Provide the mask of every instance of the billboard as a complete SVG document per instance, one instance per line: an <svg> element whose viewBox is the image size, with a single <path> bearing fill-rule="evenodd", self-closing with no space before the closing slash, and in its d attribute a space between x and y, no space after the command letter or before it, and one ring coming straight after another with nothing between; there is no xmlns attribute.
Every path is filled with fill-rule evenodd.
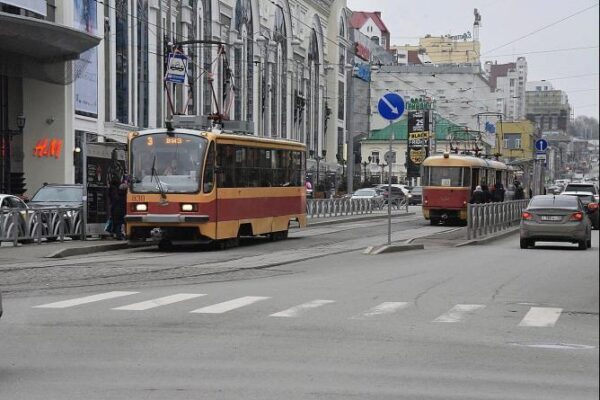
<svg viewBox="0 0 600 400"><path fill-rule="evenodd" d="M77 78L74 83L74 107L76 113L89 116L96 117L98 113L98 54L96 48L92 48L81 54L80 59L74 62L74 65ZM93 35L97 34L97 2L94 0L74 0L74 18L73 25L75 29L81 30Z"/></svg>
<svg viewBox="0 0 600 400"><path fill-rule="evenodd" d="M429 142L430 138L429 125L429 121L430 111L425 110L408 111L408 120L407 153L406 161L407 177L412 178L420 176L420 167L422 163L429 154Z"/></svg>

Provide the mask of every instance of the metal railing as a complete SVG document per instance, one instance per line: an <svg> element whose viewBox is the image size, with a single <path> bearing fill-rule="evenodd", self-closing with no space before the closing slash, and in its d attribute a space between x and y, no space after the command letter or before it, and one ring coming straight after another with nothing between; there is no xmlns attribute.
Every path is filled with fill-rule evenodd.
<svg viewBox="0 0 600 400"><path fill-rule="evenodd" d="M387 202L382 199L361 199L339 198L331 198L329 199L307 199L306 204L306 209L307 217L312 218L321 218L367 214L387 209ZM408 212L408 198L403 198L398 200L397 204L392 204L392 209L404 209Z"/></svg>
<svg viewBox="0 0 600 400"><path fill-rule="evenodd" d="M517 200L501 202L480 204L468 204L467 211L467 239L469 240L495 233L509 228L519 223L520 221L522 210L526 208L529 200Z"/></svg>
<svg viewBox="0 0 600 400"><path fill-rule="evenodd" d="M12 242L14 247L21 243L41 243L43 238L49 241L53 241L57 240L64 241L65 237L69 237L75 239L80 239L82 235L82 208L70 208L63 207L59 208L48 208L20 210L0 211L0 242L6 241Z"/></svg>

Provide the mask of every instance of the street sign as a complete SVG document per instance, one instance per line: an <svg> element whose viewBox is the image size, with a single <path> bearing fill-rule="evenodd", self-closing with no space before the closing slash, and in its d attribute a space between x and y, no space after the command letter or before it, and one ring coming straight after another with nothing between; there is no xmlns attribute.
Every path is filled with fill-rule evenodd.
<svg viewBox="0 0 600 400"><path fill-rule="evenodd" d="M187 64L188 60L186 55L181 54L177 54L169 53L168 63L167 72L166 71L165 81L171 82L177 84L181 84L185 83L185 79L187 71Z"/></svg>
<svg viewBox="0 0 600 400"><path fill-rule="evenodd" d="M392 151L389 151L385 153L384 158L387 164L394 163L396 163L396 153Z"/></svg>
<svg viewBox="0 0 600 400"><path fill-rule="evenodd" d="M535 142L535 149L539 152L544 152L546 151L548 147L548 143L547 140L543 139L537 139Z"/></svg>
<svg viewBox="0 0 600 400"><path fill-rule="evenodd" d="M535 159L538 160L546 161L547 158L545 153L536 153Z"/></svg>
<svg viewBox="0 0 600 400"><path fill-rule="evenodd" d="M395 93L387 93L380 98L378 105L378 112L383 118L391 121L400 118L404 112L405 107L405 103L402 97Z"/></svg>

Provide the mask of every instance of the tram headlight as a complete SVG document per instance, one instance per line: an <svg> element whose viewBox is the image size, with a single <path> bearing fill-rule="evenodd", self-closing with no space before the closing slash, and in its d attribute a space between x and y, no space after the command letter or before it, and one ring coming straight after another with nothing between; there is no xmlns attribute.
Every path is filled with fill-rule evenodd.
<svg viewBox="0 0 600 400"><path fill-rule="evenodd" d="M148 205L145 203L139 203L135 205L135 211L141 212L145 212L148 211Z"/></svg>
<svg viewBox="0 0 600 400"><path fill-rule="evenodd" d="M181 211L186 212L190 212L197 211L197 205L195 204L194 204L185 203L181 204Z"/></svg>

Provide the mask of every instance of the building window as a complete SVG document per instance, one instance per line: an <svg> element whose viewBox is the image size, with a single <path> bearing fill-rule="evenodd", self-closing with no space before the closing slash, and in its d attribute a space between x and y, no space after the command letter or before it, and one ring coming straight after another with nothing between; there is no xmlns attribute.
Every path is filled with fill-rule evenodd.
<svg viewBox="0 0 600 400"><path fill-rule="evenodd" d="M137 125L141 127L148 127L149 123L149 58L148 39L149 35L148 22L148 0L137 0L137 45L138 49L137 54L138 81L137 104L138 110Z"/></svg>
<svg viewBox="0 0 600 400"><path fill-rule="evenodd" d="M116 116L118 121L125 124L129 123L129 87L128 83L129 63L128 45L129 41L128 26L129 23L128 18L128 0L116 0L116 54L115 58L116 66Z"/></svg>
<svg viewBox="0 0 600 400"><path fill-rule="evenodd" d="M338 127L337 132L337 155L339 159L340 160L344 158L344 143L345 141L344 128L340 127Z"/></svg>
<svg viewBox="0 0 600 400"><path fill-rule="evenodd" d="M344 120L345 114L345 86L343 81L338 81L338 114L337 116L339 120Z"/></svg>
<svg viewBox="0 0 600 400"><path fill-rule="evenodd" d="M254 64L252 63L253 57L253 43L251 39L254 34L252 29L253 23L253 18L250 0L237 0L235 12L234 25L242 44L234 52L234 83L234 94L235 98L233 114L236 119L247 121L253 121L253 74Z"/></svg>
<svg viewBox="0 0 600 400"><path fill-rule="evenodd" d="M312 29L310 37L308 56L309 79L307 86L307 116L308 120L306 136L306 142L307 148L318 152L319 119L322 114L319 109L319 94L320 82L319 69L320 53L316 31Z"/></svg>
<svg viewBox="0 0 600 400"><path fill-rule="evenodd" d="M517 133L507 133L505 134L504 135L504 148L509 150L514 149L520 149L521 147L521 134Z"/></svg>
<svg viewBox="0 0 600 400"><path fill-rule="evenodd" d="M381 154L377 151L372 151L371 154L371 162L375 164L379 164L379 154Z"/></svg>
<svg viewBox="0 0 600 400"><path fill-rule="evenodd" d="M275 24L273 32L273 39L276 44L271 91L271 130L272 136L283 137L287 137L287 76L286 72L287 68L287 37L284 14L281 7L277 5L275 13Z"/></svg>

